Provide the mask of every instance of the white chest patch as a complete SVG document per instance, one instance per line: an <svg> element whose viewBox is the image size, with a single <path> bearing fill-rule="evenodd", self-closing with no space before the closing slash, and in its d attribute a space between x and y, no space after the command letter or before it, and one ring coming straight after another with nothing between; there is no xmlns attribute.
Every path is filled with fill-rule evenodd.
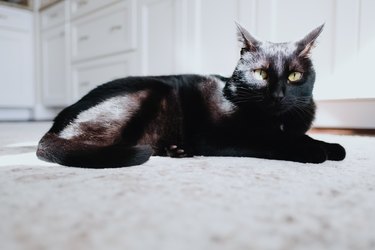
<svg viewBox="0 0 375 250"><path fill-rule="evenodd" d="M82 130L82 124L92 123L98 126L98 123L101 127L108 128L114 124L122 124L126 123L139 108L142 100L146 95L146 91L136 93L122 96L113 97L106 100L82 112L66 127L60 132L59 137L66 139L70 139L86 132Z"/></svg>

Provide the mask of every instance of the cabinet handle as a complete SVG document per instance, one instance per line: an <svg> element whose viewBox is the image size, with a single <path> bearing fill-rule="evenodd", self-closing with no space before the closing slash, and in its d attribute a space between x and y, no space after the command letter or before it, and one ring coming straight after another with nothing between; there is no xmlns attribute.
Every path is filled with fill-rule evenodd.
<svg viewBox="0 0 375 250"><path fill-rule="evenodd" d="M86 5L87 5L88 1L87 3L87 0L81 0L79 1L78 2L78 7L82 7Z"/></svg>
<svg viewBox="0 0 375 250"><path fill-rule="evenodd" d="M80 82L79 85L83 87L87 87L90 83L87 81L83 81L85 82Z"/></svg>
<svg viewBox="0 0 375 250"><path fill-rule="evenodd" d="M112 26L110 29L110 32L115 32L113 31L121 30L122 29L122 25L114 25L116 26Z"/></svg>
<svg viewBox="0 0 375 250"><path fill-rule="evenodd" d="M84 36L79 37L78 41L79 39L79 42L87 41L89 38L89 36L88 35L84 35Z"/></svg>
<svg viewBox="0 0 375 250"><path fill-rule="evenodd" d="M6 20L8 17L5 15L0 14L0 19Z"/></svg>
<svg viewBox="0 0 375 250"><path fill-rule="evenodd" d="M58 13L56 12L57 13L53 13L49 15L50 20L51 19L55 19L54 18L58 17Z"/></svg>

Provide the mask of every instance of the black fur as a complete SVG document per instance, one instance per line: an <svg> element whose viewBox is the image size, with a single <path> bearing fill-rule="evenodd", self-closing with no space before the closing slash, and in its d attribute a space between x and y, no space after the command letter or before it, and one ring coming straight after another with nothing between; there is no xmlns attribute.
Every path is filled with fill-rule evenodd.
<svg viewBox="0 0 375 250"><path fill-rule="evenodd" d="M259 42L239 25L239 36L242 43L241 58L231 78L219 76L184 75L143 77L130 77L113 81L102 85L93 90L76 103L62 111L55 119L53 126L40 141L37 154L40 159L68 166L95 168L120 167L142 164L152 155L176 157L188 157L196 155L213 156L232 156L255 157L302 162L320 163L329 160L343 160L346 152L342 146L315 140L304 134L310 127L315 115L315 106L312 96L315 74L309 53L322 27L317 28L299 42L275 44ZM124 112L124 118L113 118L109 115L113 110L92 111L97 107L108 107L102 104L114 98L120 98L124 103L118 112ZM303 72L301 80L291 83L287 76L294 71ZM263 68L267 73L267 79L256 79L254 71ZM93 115L92 119L81 118L86 111Z"/></svg>

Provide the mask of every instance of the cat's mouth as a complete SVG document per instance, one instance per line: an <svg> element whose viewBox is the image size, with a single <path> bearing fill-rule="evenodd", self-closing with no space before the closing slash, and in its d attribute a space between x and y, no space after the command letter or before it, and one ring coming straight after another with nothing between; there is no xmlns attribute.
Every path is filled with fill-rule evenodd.
<svg viewBox="0 0 375 250"><path fill-rule="evenodd" d="M289 111L293 108L293 104L285 100L281 99L282 100L274 99L270 99L267 106L270 111L275 113L279 115L285 113Z"/></svg>

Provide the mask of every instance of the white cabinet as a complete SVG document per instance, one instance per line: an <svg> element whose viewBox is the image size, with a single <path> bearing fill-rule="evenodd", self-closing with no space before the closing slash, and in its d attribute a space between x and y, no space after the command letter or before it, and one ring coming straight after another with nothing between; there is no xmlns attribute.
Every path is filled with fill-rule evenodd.
<svg viewBox="0 0 375 250"><path fill-rule="evenodd" d="M171 74L176 71L175 65L176 51L176 6L176 1L172 0L143 0L139 2L138 11L139 15L139 34L140 46L139 51L140 57L141 71L143 75L150 75Z"/></svg>
<svg viewBox="0 0 375 250"><path fill-rule="evenodd" d="M99 85L114 79L121 78L139 73L136 68L137 68L138 59L135 52L137 48L136 15L136 1L132 0L117 0L105 1L94 0L90 1L82 0L72 0L70 4L71 17L70 21L71 33L70 43L71 47L71 72L70 77L72 84L72 89L71 96L74 101L86 94L92 89Z"/></svg>
<svg viewBox="0 0 375 250"><path fill-rule="evenodd" d="M17 9L5 6L0 6L0 27L27 31L31 31L30 29L32 21L32 15L29 11Z"/></svg>
<svg viewBox="0 0 375 250"><path fill-rule="evenodd" d="M74 19L82 16L94 11L101 9L106 6L116 2L118 2L121 0L104 0L106 1L100 0L71 0L70 9L72 19Z"/></svg>
<svg viewBox="0 0 375 250"><path fill-rule="evenodd" d="M41 25L42 29L45 29L53 27L59 25L63 24L65 20L65 5L64 1L54 5L44 10L41 14Z"/></svg>
<svg viewBox="0 0 375 250"><path fill-rule="evenodd" d="M32 14L27 11L13 9L4 6L0 6L0 75L1 79L0 84L0 108L31 108L34 103L34 70L33 49Z"/></svg>
<svg viewBox="0 0 375 250"><path fill-rule="evenodd" d="M66 42L64 25L59 26L42 32L42 60L43 68L42 72L43 90L43 101L44 105L50 107L67 105L69 100L69 83L66 76Z"/></svg>
<svg viewBox="0 0 375 250"><path fill-rule="evenodd" d="M99 85L107 82L112 80L122 78L130 75L134 75L136 71L135 66L136 59L133 52L117 56L113 56L100 59L92 60L85 62L74 64L72 68L72 81L74 88L74 100L78 99L89 92L92 89Z"/></svg>
<svg viewBox="0 0 375 250"><path fill-rule="evenodd" d="M72 60L75 61L124 52L135 49L136 44L135 21L135 14L133 10L133 1L123 1L119 3L73 21L71 29L72 31Z"/></svg>
<svg viewBox="0 0 375 250"><path fill-rule="evenodd" d="M70 86L67 75L68 53L66 41L65 10L65 2L61 2L45 10L41 14L41 48L42 76L42 102L47 107L54 107L69 105L70 97Z"/></svg>
<svg viewBox="0 0 375 250"><path fill-rule="evenodd" d="M238 1L228 0L223 0L219 1L215 0L200 0L194 1L196 5L189 13L188 17L196 13L195 20L189 21L189 25L192 24L195 26L189 28L194 30L197 45L195 48L198 52L194 62L193 63L197 64L197 72L205 74L221 74L229 77L233 72L239 58L240 52L237 42L235 20L238 20ZM195 25L193 21L197 22Z"/></svg>

